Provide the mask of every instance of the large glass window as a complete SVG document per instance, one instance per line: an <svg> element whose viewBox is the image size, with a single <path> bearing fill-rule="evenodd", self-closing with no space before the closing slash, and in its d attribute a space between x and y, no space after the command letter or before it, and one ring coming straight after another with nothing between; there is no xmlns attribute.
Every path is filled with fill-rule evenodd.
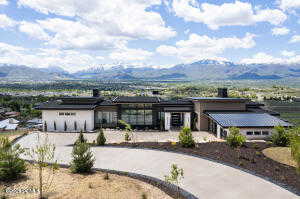
<svg viewBox="0 0 300 199"><path fill-rule="evenodd" d="M123 120L132 125L152 125L152 110L146 110L144 104L135 104L134 106L122 105L122 112L121 116L122 120Z"/></svg>
<svg viewBox="0 0 300 199"><path fill-rule="evenodd" d="M99 111L97 117L98 115L97 119L97 123L106 124L117 123L117 112L100 111Z"/></svg>

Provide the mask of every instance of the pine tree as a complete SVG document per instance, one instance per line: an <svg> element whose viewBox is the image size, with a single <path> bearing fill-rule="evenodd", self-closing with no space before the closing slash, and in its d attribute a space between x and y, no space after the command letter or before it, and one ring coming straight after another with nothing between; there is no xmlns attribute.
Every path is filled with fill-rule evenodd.
<svg viewBox="0 0 300 199"><path fill-rule="evenodd" d="M87 173L91 172L92 166L93 168L94 162L95 160L91 151L90 148L89 144L85 143L86 142L80 143L79 142L74 145L72 153L72 158L71 166L70 168L73 173Z"/></svg>
<svg viewBox="0 0 300 199"><path fill-rule="evenodd" d="M101 128L99 133L97 137L97 144L98 146L105 145L106 139L104 135L103 129Z"/></svg>

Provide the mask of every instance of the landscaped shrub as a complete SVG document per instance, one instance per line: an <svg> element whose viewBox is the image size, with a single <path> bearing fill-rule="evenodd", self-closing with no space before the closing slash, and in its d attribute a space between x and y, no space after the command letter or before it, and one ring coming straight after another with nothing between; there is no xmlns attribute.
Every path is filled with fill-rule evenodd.
<svg viewBox="0 0 300 199"><path fill-rule="evenodd" d="M132 130L131 125L124 121L124 120L120 120L118 121L119 123L120 128L125 130L126 131L124 135L124 138L126 142L130 141L132 136Z"/></svg>
<svg viewBox="0 0 300 199"><path fill-rule="evenodd" d="M235 148L242 146L246 141L246 137L241 134L239 128L234 127L230 127L229 129L230 133L227 137L226 140L227 143L230 147Z"/></svg>
<svg viewBox="0 0 300 199"><path fill-rule="evenodd" d="M0 180L7 181L17 179L20 175L26 171L26 168L25 161L20 158L20 155L24 153L24 149L23 149L18 145L13 146L11 142L9 141L7 137L0 137Z"/></svg>
<svg viewBox="0 0 300 199"><path fill-rule="evenodd" d="M85 139L82 131L81 131L77 139L74 144L76 145L78 143L86 143L87 141L87 139Z"/></svg>
<svg viewBox="0 0 300 199"><path fill-rule="evenodd" d="M105 145L106 139L104 135L103 129L101 128L97 137L97 144L98 146Z"/></svg>
<svg viewBox="0 0 300 199"><path fill-rule="evenodd" d="M297 165L297 170L300 175L300 127L299 127L297 128L292 129L290 136L291 156L292 154L293 159L296 161Z"/></svg>
<svg viewBox="0 0 300 199"><path fill-rule="evenodd" d="M184 127L179 134L179 142L183 148L184 147L191 148L195 146L195 142L192 135L191 129L187 127Z"/></svg>
<svg viewBox="0 0 300 199"><path fill-rule="evenodd" d="M91 151L90 148L89 144L88 144L84 142L81 143L79 142L74 145L72 153L72 159L71 166L70 168L72 172L77 173L87 173L91 172L92 166L93 168L94 162L95 160Z"/></svg>
<svg viewBox="0 0 300 199"><path fill-rule="evenodd" d="M278 146L285 147L289 145L290 141L289 133L286 131L284 127L280 126L276 126L275 129L276 132L272 134L271 138L274 145Z"/></svg>

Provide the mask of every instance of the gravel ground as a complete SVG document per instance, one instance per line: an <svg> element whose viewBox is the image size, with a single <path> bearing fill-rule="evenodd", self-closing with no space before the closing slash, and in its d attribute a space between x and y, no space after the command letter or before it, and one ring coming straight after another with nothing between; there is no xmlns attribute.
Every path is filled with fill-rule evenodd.
<svg viewBox="0 0 300 199"><path fill-rule="evenodd" d="M179 131L158 132L150 131L133 131L133 137L132 142L178 142L178 137ZM51 140L58 146L65 145L69 145L74 143L79 134L80 133L69 133L51 132L47 132L50 141ZM105 129L104 132L106 139L106 143L117 143L124 142L124 131ZM217 138L212 134L202 131L196 131L192 133L195 141L201 143L201 142L216 141L222 141ZM91 143L97 138L97 133L84 133L85 138Z"/></svg>

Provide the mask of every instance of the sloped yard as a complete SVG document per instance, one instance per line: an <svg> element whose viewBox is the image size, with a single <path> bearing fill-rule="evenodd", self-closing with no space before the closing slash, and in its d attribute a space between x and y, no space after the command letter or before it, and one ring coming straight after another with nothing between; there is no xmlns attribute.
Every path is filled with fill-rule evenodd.
<svg viewBox="0 0 300 199"><path fill-rule="evenodd" d="M53 182L46 185L48 199L108 199L125 199L129 198L134 199L140 199L143 197L155 199L170 199L172 198L158 188L144 182L124 176L121 176L113 174L109 174L109 179L105 179L105 173L101 172L96 172L89 175L72 174L68 169L61 168L53 175ZM29 165L28 170L24 176L24 178L14 182L8 183L0 182L0 187L3 191L0 195L5 195L9 198L18 199L25 199L23 198L31 199L39 197L36 188L38 187L38 174L34 167ZM22 193L11 193L22 189L31 192L26 194ZM46 170L45 176L49 177ZM35 189L29 190L34 187Z"/></svg>

